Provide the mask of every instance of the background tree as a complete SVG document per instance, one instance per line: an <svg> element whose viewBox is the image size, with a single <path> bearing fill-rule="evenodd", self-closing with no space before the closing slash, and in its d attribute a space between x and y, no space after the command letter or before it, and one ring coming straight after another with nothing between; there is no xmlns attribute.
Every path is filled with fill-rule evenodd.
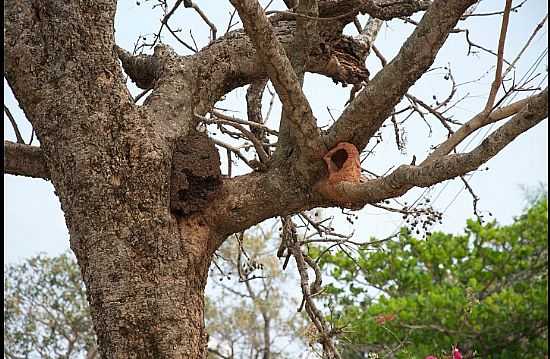
<svg viewBox="0 0 550 359"><path fill-rule="evenodd" d="M216 261L219 265L211 269L211 288L206 307L206 322L210 335L210 352L213 358L248 358L269 359L296 358L298 354L307 350L304 345L304 335L306 324L303 314L296 311L299 305L297 296L291 292L292 284L295 279L281 269L273 247L276 236L270 231L258 227L235 236L224 243L218 252Z"/></svg>
<svg viewBox="0 0 550 359"><path fill-rule="evenodd" d="M324 270L334 277L334 283L327 288L337 324L347 323L348 358L361 358L364 352L376 352L385 357L408 358L423 358L431 354L449 353L452 346L457 344L466 358L542 357L548 354L548 271L548 202L546 196L536 202L510 225L500 226L494 221L483 225L475 220L469 220L464 235L451 235L438 232L423 240L413 236L409 230L403 230L397 239L361 248L354 259L341 252L321 257L321 262Z"/></svg>
<svg viewBox="0 0 550 359"><path fill-rule="evenodd" d="M450 33L465 33L468 49L476 46L457 22L469 23L476 0L347 1L329 0L288 1L286 11L267 11L255 0L230 0L245 27L218 37L217 28L194 1L154 2L165 11L148 53L132 53L116 45L114 34L116 1L98 0L76 3L42 0L38 1L8 1L5 5L5 78L37 135L41 147L28 146L19 135L16 143L5 141L5 173L51 180L64 212L72 246L85 282L100 353L105 358L145 357L206 357L207 339L204 323L204 289L214 252L228 237L268 218L281 216L284 222L280 257L293 257L299 272L305 310L317 331L317 338L328 358L339 358L332 339L336 333L315 305L315 296L322 288L318 269L303 246L309 242L297 239L294 221L308 216L296 213L319 207L360 208L404 195L413 187L427 187L475 171L520 135L547 118L546 80L528 72L515 83L512 71L523 50L510 62L503 58L512 0L495 13L503 14L492 82L483 108L470 119L452 119L444 112L457 104L452 92L444 101L430 104L407 92L430 68ZM398 150L403 150L405 121L415 114L425 119L428 112L447 132L404 165L389 164L384 175L365 169L370 176L361 177L360 156L370 154L387 119L392 122ZM317 73L352 88L349 103L330 127L322 129L302 89L305 72ZM388 62L372 45L382 21L404 17L416 27L393 59ZM168 21L181 6L194 9L208 26L211 42L200 50L184 41ZM248 84L248 119L242 121L217 110L215 105L231 90ZM258 104L268 79L282 104L282 113L277 130L264 125ZM246 139L245 149L254 149L256 159L247 158L238 147L218 140L204 130L206 124L215 124L229 136ZM180 55L159 41L165 29L193 53L187 56ZM459 145L488 125L487 137L472 150L463 150ZM364 63L372 48L384 66L371 76ZM250 167L249 173L234 177L229 163L235 155ZM134 98L127 88L123 71L144 92ZM222 175L216 145L227 151L227 173ZM329 241L333 233L314 220L307 222ZM348 24L355 24L359 33L350 37L342 32ZM357 17L364 14L370 15L365 27ZM419 22L408 17L423 11ZM501 120L503 125L493 130L492 125ZM148 47L137 42L136 49ZM518 93L527 97L515 100Z"/></svg>
<svg viewBox="0 0 550 359"><path fill-rule="evenodd" d="M273 245L273 234L256 228L252 234L228 240L220 249L217 255L217 266L212 268L210 276L213 285L207 290L206 315L206 325L209 336L209 353L211 358L247 358L270 359L295 358L298 352L306 351L301 339L305 325L305 318L294 309L299 305L286 288L291 280L286 273L280 270L273 250L269 250L269 244ZM57 257L38 256L28 259L21 264L6 266L4 278L4 354L6 358L99 358L84 286L76 261L68 253Z"/></svg>
<svg viewBox="0 0 550 359"><path fill-rule="evenodd" d="M51 258L44 256L33 257L18 265L10 265L4 268L4 357L9 359L26 358L99 358L88 304L86 300L84 283L81 278L79 269L74 259L65 254L58 257Z"/></svg>

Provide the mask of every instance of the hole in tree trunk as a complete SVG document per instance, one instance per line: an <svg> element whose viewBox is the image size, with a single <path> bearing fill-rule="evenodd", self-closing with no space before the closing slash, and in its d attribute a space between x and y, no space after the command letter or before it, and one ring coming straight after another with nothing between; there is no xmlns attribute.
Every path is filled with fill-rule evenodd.
<svg viewBox="0 0 550 359"><path fill-rule="evenodd" d="M332 162L339 168L337 169L341 169L348 158L348 153L344 149L340 149L335 152L331 157Z"/></svg>

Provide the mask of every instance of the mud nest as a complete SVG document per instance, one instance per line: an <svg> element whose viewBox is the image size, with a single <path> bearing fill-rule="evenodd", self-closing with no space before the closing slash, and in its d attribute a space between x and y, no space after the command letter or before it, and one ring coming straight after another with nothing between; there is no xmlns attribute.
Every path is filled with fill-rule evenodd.
<svg viewBox="0 0 550 359"><path fill-rule="evenodd" d="M219 154L214 144L210 141L206 135L199 135L201 134L181 138L176 144L174 151L172 160L171 193L170 205L172 212L182 216L187 216L198 211L208 203L221 184L221 175Z"/></svg>

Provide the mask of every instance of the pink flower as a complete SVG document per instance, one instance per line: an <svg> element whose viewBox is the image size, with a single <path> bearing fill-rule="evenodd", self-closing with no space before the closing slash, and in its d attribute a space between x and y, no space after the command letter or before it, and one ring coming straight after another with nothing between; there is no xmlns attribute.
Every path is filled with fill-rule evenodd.
<svg viewBox="0 0 550 359"><path fill-rule="evenodd" d="M429 355L431 356L428 356L424 359L437 359L437 357L433 356Z"/></svg>
<svg viewBox="0 0 550 359"><path fill-rule="evenodd" d="M453 351L453 359L462 359L462 355L458 348L455 348Z"/></svg>

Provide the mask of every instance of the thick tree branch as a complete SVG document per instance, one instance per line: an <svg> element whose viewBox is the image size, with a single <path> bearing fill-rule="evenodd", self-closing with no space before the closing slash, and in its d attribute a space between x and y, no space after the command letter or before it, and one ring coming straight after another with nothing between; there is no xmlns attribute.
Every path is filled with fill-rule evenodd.
<svg viewBox="0 0 550 359"><path fill-rule="evenodd" d="M244 230L257 223L269 218L290 214L317 207L322 204L323 199L319 196L313 197L299 185L300 181L292 178L287 171L272 167L268 172L254 172L246 175L224 180L221 188L217 194L216 200L211 202L204 212L209 214L209 222L221 235L228 235Z"/></svg>
<svg viewBox="0 0 550 359"><path fill-rule="evenodd" d="M292 69L298 78L300 87L303 87L304 76L312 49L317 47L319 39L317 29L317 22L313 19L298 17L296 21L296 27L291 52L293 55L290 59ZM295 150L295 147L301 144L299 131L296 131L295 119L283 108L279 129L280 135L278 141L279 147L274 155L275 159L283 161L288 160L291 155ZM307 15L312 17L316 17L318 13L318 5L316 0L299 1L295 10L297 14ZM317 159L317 156L304 156L301 162L309 163ZM295 165L298 165L298 161L294 160ZM300 154L300 151L294 153ZM302 171L307 173L307 170Z"/></svg>
<svg viewBox="0 0 550 359"><path fill-rule="evenodd" d="M8 174L26 176L36 178L49 179L49 173L43 153L41 148L24 144L14 143L10 141L4 141L4 173Z"/></svg>
<svg viewBox="0 0 550 359"><path fill-rule="evenodd" d="M169 68L180 71L167 71L165 66L157 87L147 100L146 106L155 108L150 112L160 111L173 101L177 104L177 98L182 91L189 91L189 81L196 92L192 97L196 102L192 104L195 113L203 115L210 111L214 105L222 96L236 88L269 76L257 51L243 29L230 32L208 45L195 55L184 57L175 56L169 60ZM309 54L309 60L305 70L330 77L336 82L356 84L368 80L368 73L362 60L363 48L355 39L341 34L343 27L338 23L325 23L318 26L319 43L323 43L323 51L317 50ZM294 56L292 49L296 25L295 18L284 19L280 16L274 16L269 19L278 40L290 56ZM340 63L339 71L334 71L333 63Z"/></svg>
<svg viewBox="0 0 550 359"><path fill-rule="evenodd" d="M351 23L358 14L368 14L373 17L383 20L389 20L400 17L407 17L417 12L427 10L431 4L431 1L415 0L321 0L319 3L319 13L318 20L325 21L340 22L344 24ZM282 13L289 17L307 17L307 15L301 15L289 12L279 12L277 11L273 13Z"/></svg>
<svg viewBox="0 0 550 359"><path fill-rule="evenodd" d="M415 0L401 1L385 1L363 0L359 0L362 4L360 11L362 13L367 13L375 18L383 20L389 20L397 17L410 16L416 12L426 10L428 9L432 2L430 1Z"/></svg>
<svg viewBox="0 0 550 359"><path fill-rule="evenodd" d="M538 124L548 116L548 89L533 98L523 109L490 135L478 146L468 153L447 155L422 164L418 166L410 165L402 165L387 176L361 183L341 182L333 188L344 198L343 204L350 207L361 207L369 203L375 203L385 199L401 196L413 187L428 187L440 182L463 175L476 169L494 156L521 134Z"/></svg>
<svg viewBox="0 0 550 359"><path fill-rule="evenodd" d="M462 1L458 0L445 1L441 0L435 0L413 33L404 44L396 57L382 69L356 97L343 113L340 118L330 130L327 141L330 147L340 142L352 142L360 151L364 148L369 140L380 127L396 105L409 89L432 64L439 50L445 41L449 33L469 6L473 4L475 0Z"/></svg>
<svg viewBox="0 0 550 359"><path fill-rule="evenodd" d="M307 155L307 158L319 157L320 141L320 133L317 127L316 122L308 102L301 88L300 78L293 70L291 62L287 56L283 47L275 35L272 27L262 8L256 0L232 0L231 3L235 6L241 18L246 32L249 36L268 74L283 105L283 110L296 131L295 136L297 143Z"/></svg>

